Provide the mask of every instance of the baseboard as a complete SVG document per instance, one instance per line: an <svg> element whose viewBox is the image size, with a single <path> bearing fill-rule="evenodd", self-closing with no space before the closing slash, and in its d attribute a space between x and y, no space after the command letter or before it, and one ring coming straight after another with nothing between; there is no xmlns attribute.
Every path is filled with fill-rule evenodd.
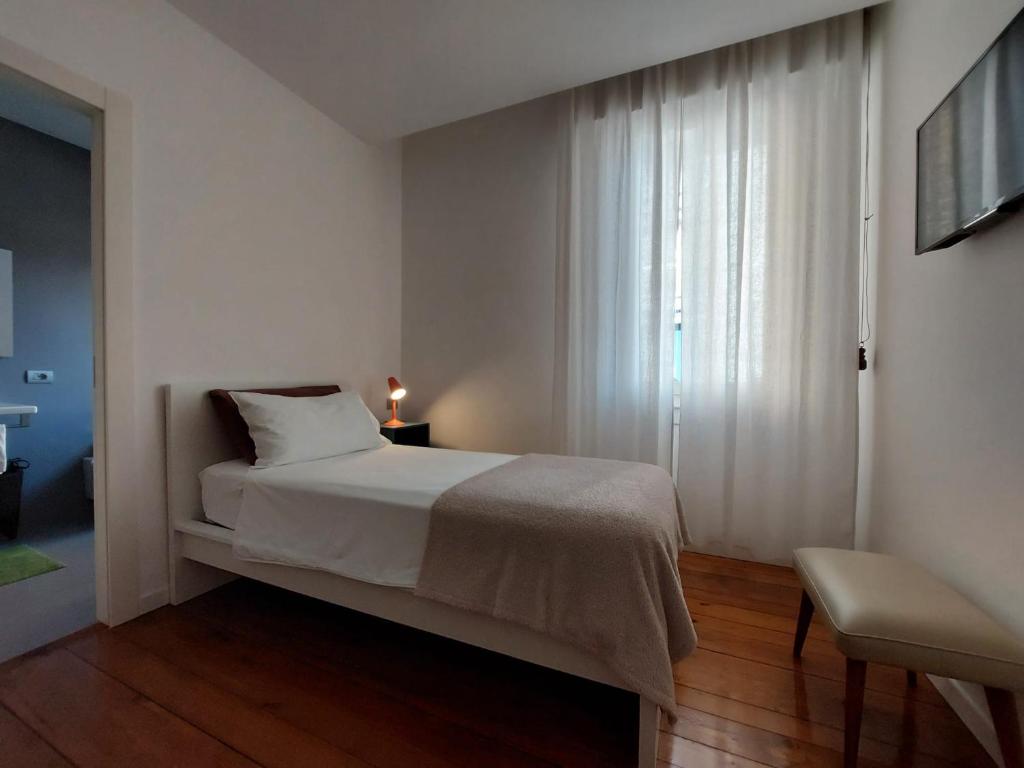
<svg viewBox="0 0 1024 768"><path fill-rule="evenodd" d="M972 733L1000 767L1004 766L1000 752L994 726L988 708L982 686L942 677L927 675L933 684Z"/></svg>
<svg viewBox="0 0 1024 768"><path fill-rule="evenodd" d="M140 596L139 602L140 614L146 613L161 607L169 603L169 594L167 586L162 588L149 592Z"/></svg>

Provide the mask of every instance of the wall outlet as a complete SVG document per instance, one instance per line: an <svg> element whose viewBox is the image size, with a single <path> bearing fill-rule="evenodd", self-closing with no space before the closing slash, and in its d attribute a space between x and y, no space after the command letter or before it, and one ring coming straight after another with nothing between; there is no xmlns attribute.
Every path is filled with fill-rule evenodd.
<svg viewBox="0 0 1024 768"><path fill-rule="evenodd" d="M54 374L52 370L27 370L25 374L27 384L28 383L53 383L54 378Z"/></svg>

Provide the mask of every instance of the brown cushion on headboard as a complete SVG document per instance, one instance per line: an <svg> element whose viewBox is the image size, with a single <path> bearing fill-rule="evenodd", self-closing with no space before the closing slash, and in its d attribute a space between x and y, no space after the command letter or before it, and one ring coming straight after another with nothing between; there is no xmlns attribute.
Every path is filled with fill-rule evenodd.
<svg viewBox="0 0 1024 768"><path fill-rule="evenodd" d="M316 385L287 388L266 388L239 390L214 389L209 392L216 413L231 443L237 451L240 458L246 459L250 465L255 465L257 458L254 442L249 433L248 427L230 393L234 391L295 397L318 397L337 393L342 390L336 385Z"/></svg>

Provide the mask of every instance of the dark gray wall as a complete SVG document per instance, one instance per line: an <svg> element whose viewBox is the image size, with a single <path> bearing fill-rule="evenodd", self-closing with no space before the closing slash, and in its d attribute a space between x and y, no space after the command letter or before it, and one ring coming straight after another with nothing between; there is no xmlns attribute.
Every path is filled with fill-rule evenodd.
<svg viewBox="0 0 1024 768"><path fill-rule="evenodd" d="M0 247L14 252L14 358L0 358L0 401L38 404L39 412L28 429L8 429L8 457L24 457L33 463L25 477L22 513L23 530L27 533L91 520L91 503L84 497L81 459L92 452L92 300L90 246L90 152L0 118ZM54 370L54 384L26 384L26 369Z"/></svg>

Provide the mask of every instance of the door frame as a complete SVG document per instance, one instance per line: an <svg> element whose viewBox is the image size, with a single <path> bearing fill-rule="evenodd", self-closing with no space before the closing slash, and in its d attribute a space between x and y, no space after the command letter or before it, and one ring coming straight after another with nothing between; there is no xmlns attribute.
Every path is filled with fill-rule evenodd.
<svg viewBox="0 0 1024 768"><path fill-rule="evenodd" d="M91 153L91 247L93 294L94 391L93 400L95 554L97 620L115 626L140 614L137 499L136 404L134 357L132 155L132 104L126 97L0 36L0 64L53 98L93 118L93 145Z"/></svg>

